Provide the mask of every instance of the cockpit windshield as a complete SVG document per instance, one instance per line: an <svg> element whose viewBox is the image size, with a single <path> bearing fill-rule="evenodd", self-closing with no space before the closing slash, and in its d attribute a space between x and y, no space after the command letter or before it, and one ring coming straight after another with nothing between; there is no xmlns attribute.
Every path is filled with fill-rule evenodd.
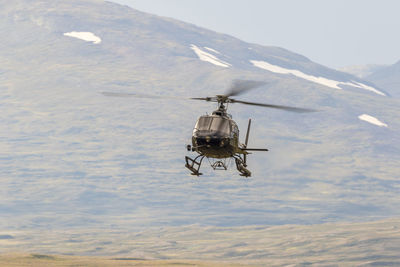
<svg viewBox="0 0 400 267"><path fill-rule="evenodd" d="M203 116L204 117L200 117L196 124L195 128L195 132L198 131L205 131L214 133L225 134L229 135L230 133L230 128L229 121L230 120L219 117Z"/></svg>

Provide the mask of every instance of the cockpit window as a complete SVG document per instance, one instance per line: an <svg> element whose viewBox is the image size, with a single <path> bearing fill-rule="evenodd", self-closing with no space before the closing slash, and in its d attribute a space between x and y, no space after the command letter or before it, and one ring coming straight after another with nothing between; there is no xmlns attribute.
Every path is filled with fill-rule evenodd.
<svg viewBox="0 0 400 267"><path fill-rule="evenodd" d="M217 117L200 117L196 124L195 129L195 131L203 131L216 132L224 134L228 134L230 133L230 129L229 120L223 118Z"/></svg>
<svg viewBox="0 0 400 267"><path fill-rule="evenodd" d="M213 131L225 133L229 133L229 125L228 120L220 118L213 118L210 128L211 131Z"/></svg>
<svg viewBox="0 0 400 267"><path fill-rule="evenodd" d="M211 117L200 117L197 122L195 128L195 129L200 130L209 130L211 123L213 118Z"/></svg>

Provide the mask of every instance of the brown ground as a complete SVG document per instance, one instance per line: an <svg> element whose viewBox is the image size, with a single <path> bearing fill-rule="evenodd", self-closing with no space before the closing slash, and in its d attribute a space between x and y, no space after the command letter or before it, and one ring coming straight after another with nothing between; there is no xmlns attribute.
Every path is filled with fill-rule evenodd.
<svg viewBox="0 0 400 267"><path fill-rule="evenodd" d="M185 260L149 260L133 258L116 258L94 257L65 256L37 254L6 254L4 255L0 255L0 267L10 267L15 266L22 267L29 266L64 267L104 267L119 266L123 267L136 266L158 266L169 267L176 266L183 267L188 266L192 267L196 266L201 267L211 266L216 267L226 267L230 266L235 267L242 267L246 265L238 265L231 263L205 262Z"/></svg>

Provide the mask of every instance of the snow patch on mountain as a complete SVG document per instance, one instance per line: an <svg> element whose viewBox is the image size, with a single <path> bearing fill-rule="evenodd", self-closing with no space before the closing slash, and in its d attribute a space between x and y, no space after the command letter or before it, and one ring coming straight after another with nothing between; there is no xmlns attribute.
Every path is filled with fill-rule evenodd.
<svg viewBox="0 0 400 267"><path fill-rule="evenodd" d="M73 32L64 33L64 37L65 36L71 37L83 40L89 42L93 42L94 44L98 44L102 41L100 37L97 36L91 32L77 32L73 31Z"/></svg>
<svg viewBox="0 0 400 267"><path fill-rule="evenodd" d="M341 83L344 84L349 85L351 86L360 88L371 91L377 94L384 96L386 96L387 95L382 92L372 87L358 82L353 81L350 83Z"/></svg>
<svg viewBox="0 0 400 267"><path fill-rule="evenodd" d="M343 89L338 86L339 82L325 78L321 77L317 77L310 75L304 73L298 70L289 69L283 68L279 66L270 64L270 63L263 61L250 60L251 63L255 66L259 68L267 70L275 73L284 74L291 74L297 77L301 78L320 84L333 88L338 89Z"/></svg>
<svg viewBox="0 0 400 267"><path fill-rule="evenodd" d="M221 60L215 56L209 53L202 50L198 47L192 43L191 48L196 54L199 58L200 60L208 62L218 66L225 67L231 67L232 65L226 62ZM220 53L218 51L214 50L214 52ZM209 47L207 50L211 51Z"/></svg>
<svg viewBox="0 0 400 267"><path fill-rule="evenodd" d="M370 123L381 127L388 127L388 125L382 122L376 118L367 114L363 114L357 117L359 118L359 119Z"/></svg>
<svg viewBox="0 0 400 267"><path fill-rule="evenodd" d="M371 91L377 94L385 96L385 94L374 88L370 86L357 82L353 81L349 82L342 82L322 77L318 77L306 74L298 70L292 69L288 69L263 61L249 60L255 66L262 69L281 74L291 74L297 77L316 83L332 88L337 89L342 89L339 85L345 85L359 88Z"/></svg>
<svg viewBox="0 0 400 267"><path fill-rule="evenodd" d="M212 52L218 54L222 54L220 52L214 49L207 47L203 47L206 49Z"/></svg>

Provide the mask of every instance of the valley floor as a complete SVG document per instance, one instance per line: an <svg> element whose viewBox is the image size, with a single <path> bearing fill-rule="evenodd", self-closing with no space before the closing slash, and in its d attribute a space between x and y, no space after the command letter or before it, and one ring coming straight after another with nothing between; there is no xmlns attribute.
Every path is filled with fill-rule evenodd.
<svg viewBox="0 0 400 267"><path fill-rule="evenodd" d="M400 266L400 219L394 218L374 222L352 223L330 223L315 225L249 226L239 227L221 227L192 225L180 227L166 227L136 231L125 229L112 230L100 229L83 229L0 232L0 251L5 254L0 255L0 266L150 266L233 266L232 263L245 265L268 266L282 266L286 265L299 266L314 264L321 266L335 265L344 266ZM25 254L14 254L22 251ZM46 256L48 255L64 255L62 256Z"/></svg>

